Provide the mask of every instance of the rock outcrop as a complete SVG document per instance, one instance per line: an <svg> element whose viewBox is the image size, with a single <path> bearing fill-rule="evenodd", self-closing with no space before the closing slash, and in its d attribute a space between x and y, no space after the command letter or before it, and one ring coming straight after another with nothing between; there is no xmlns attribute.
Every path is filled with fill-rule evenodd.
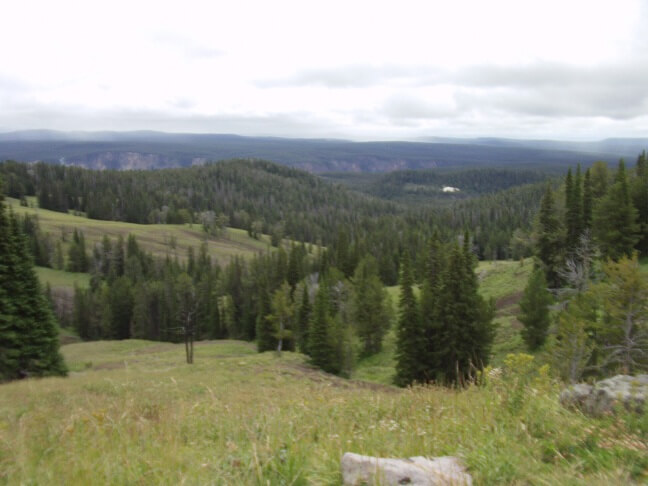
<svg viewBox="0 0 648 486"><path fill-rule="evenodd" d="M341 462L344 485L349 486L365 485L370 486L397 486L401 485L422 486L443 486L447 485L460 486L472 486L472 478L458 458L449 456L433 458L415 457L404 459L371 457L352 453L345 453Z"/></svg>
<svg viewBox="0 0 648 486"><path fill-rule="evenodd" d="M560 401L564 406L579 408L584 412L593 415L599 415L612 412L621 405L627 410L642 413L648 393L648 375L644 374L635 376L619 375L598 382L593 385L581 384L573 385L563 390L560 395Z"/></svg>

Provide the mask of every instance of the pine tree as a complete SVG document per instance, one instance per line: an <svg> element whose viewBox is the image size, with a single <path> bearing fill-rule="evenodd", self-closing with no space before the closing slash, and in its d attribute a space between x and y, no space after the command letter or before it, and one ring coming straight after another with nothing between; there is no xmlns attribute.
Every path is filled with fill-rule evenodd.
<svg viewBox="0 0 648 486"><path fill-rule="evenodd" d="M378 275L377 265L374 257L368 256L361 260L355 270L353 280L353 295L352 299L353 319L357 334L362 343L362 356L368 356L377 353L382 349L382 340L389 326L389 313L387 308L385 291Z"/></svg>
<svg viewBox="0 0 648 486"><path fill-rule="evenodd" d="M570 168L568 172L566 182L566 231L566 246L569 253L573 252L578 245L583 229L583 205L581 187L580 165L578 165L575 179L572 182L572 174Z"/></svg>
<svg viewBox="0 0 648 486"><path fill-rule="evenodd" d="M590 169L587 169L585 173L584 179L583 190L583 214L582 218L583 224L583 230L590 230L592 223L592 216L593 200Z"/></svg>
<svg viewBox="0 0 648 486"><path fill-rule="evenodd" d="M336 361L336 355L331 334L331 329L333 326L329 305L329 289L326 282L322 281L316 294L309 334L309 349L312 363L327 372L335 372L338 368Z"/></svg>
<svg viewBox="0 0 648 486"><path fill-rule="evenodd" d="M422 326L425 332L426 348L425 364L427 380L434 380L439 369L440 344L439 337L440 324L439 317L439 294L442 283L442 276L444 269L444 264L441 244L439 240L438 233L435 231L430 242L427 256L426 269L421 292L421 314Z"/></svg>
<svg viewBox="0 0 648 486"><path fill-rule="evenodd" d="M273 324L274 337L277 343L276 349L280 354L282 350L290 351L294 350L294 339L292 331L295 312L295 306L291 297L291 286L285 281L274 293L271 302L271 314L267 316L268 320Z"/></svg>
<svg viewBox="0 0 648 486"><path fill-rule="evenodd" d="M277 348L277 342L274 330L273 322L270 318L271 312L271 303L270 294L267 288L267 282L259 290L258 310L256 324L256 332L257 348L258 352L262 352L274 350Z"/></svg>
<svg viewBox="0 0 648 486"><path fill-rule="evenodd" d="M631 189L633 205L637 210L637 222L639 226L640 239L637 244L637 248L643 256L648 255L648 157L645 151L638 157L636 169L636 176L632 181Z"/></svg>
<svg viewBox="0 0 648 486"><path fill-rule="evenodd" d="M617 260L624 255L628 256L632 254L635 245L639 239L638 228L636 223L637 211L634 207L630 198L629 190L624 161L620 160L614 183L605 195L599 202L594 213L594 235L599 245L603 257Z"/></svg>
<svg viewBox="0 0 648 486"><path fill-rule="evenodd" d="M426 382L425 363L426 349L425 334L422 329L418 305L413 289L414 285L409 255L405 251L401 265L399 315L397 332L396 355L396 373L394 381L397 386L406 386L416 382Z"/></svg>
<svg viewBox="0 0 648 486"><path fill-rule="evenodd" d="M0 198L0 381L4 381L32 376L65 375L67 371L59 349L58 331L53 313L41 289L28 252L25 239L13 214L8 215Z"/></svg>
<svg viewBox="0 0 648 486"><path fill-rule="evenodd" d="M523 325L522 336L529 350L534 351L543 345L546 339L548 330L550 323L549 309L548 307L552 301L552 297L547 288L544 272L537 266L531 274L520 302L520 309L521 313L519 319Z"/></svg>
<svg viewBox="0 0 648 486"><path fill-rule="evenodd" d="M543 265L548 283L551 288L559 288L561 283L558 271L562 264L562 238L561 234L562 230L559 219L556 215L556 208L554 202L551 186L547 185L546 190L541 202L538 222L537 254Z"/></svg>
<svg viewBox="0 0 648 486"><path fill-rule="evenodd" d="M301 303L298 310L296 327L297 337L297 342L299 351L305 354L310 354L309 349L309 324L310 322L312 309L308 292L308 287L305 285L303 286Z"/></svg>
<svg viewBox="0 0 648 486"><path fill-rule="evenodd" d="M439 299L439 317L440 321L439 338L439 368L436 375L447 384L462 384L473 374L474 370L478 370L488 363L491 345L494 337L494 328L492 323L493 305L484 301L478 292L477 278L474 272L474 263L472 255L468 254L465 243L463 251L456 243L450 252Z"/></svg>

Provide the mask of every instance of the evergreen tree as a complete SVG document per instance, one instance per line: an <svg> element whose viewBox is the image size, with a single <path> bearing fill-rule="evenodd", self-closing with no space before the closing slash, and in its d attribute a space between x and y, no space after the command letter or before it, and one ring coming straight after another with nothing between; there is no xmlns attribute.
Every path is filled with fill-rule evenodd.
<svg viewBox="0 0 648 486"><path fill-rule="evenodd" d="M274 336L277 343L276 349L279 353L283 350L290 351L294 350L294 340L292 331L295 312L295 306L291 298L291 289L289 283L285 282L274 292L271 303L271 307L272 313L268 316L268 320L273 324Z"/></svg>
<svg viewBox="0 0 648 486"><path fill-rule="evenodd" d="M305 354L310 354L309 349L309 326L312 310L308 290L308 286L303 285L301 303L298 310L296 327L298 350Z"/></svg>
<svg viewBox="0 0 648 486"><path fill-rule="evenodd" d="M270 317L272 312L271 305L270 294L266 284L260 288L260 292L258 304L258 311L256 321L256 332L257 348L258 352L262 352L274 350L277 348L277 341L273 323Z"/></svg>
<svg viewBox="0 0 648 486"><path fill-rule="evenodd" d="M582 218L583 224L583 230L591 230L592 220L593 196L592 191L590 169L587 169L585 173L584 179L583 190L583 214Z"/></svg>
<svg viewBox="0 0 648 486"><path fill-rule="evenodd" d="M432 380L436 378L436 374L439 367L439 356L441 351L439 348L439 332L440 328L439 311L439 294L442 283L442 276L444 269L444 264L441 244L439 240L438 233L435 231L430 242L427 256L426 269L421 291L421 312L422 326L424 330L426 343L425 364L427 379Z"/></svg>
<svg viewBox="0 0 648 486"><path fill-rule="evenodd" d="M387 308L387 296L378 275L377 265L374 257L368 256L361 260L356 268L353 279L352 314L357 334L362 343L362 356L368 356L380 352L383 338L389 326L389 312Z"/></svg>
<svg viewBox="0 0 648 486"><path fill-rule="evenodd" d="M133 315L133 308L134 302L130 282L126 277L122 276L114 280L111 284L106 286L104 293L104 327L109 332L109 336L114 339L130 339L131 320Z"/></svg>
<svg viewBox="0 0 648 486"><path fill-rule="evenodd" d="M568 172L566 182L566 245L568 253L572 253L578 245L583 229L583 205L581 187L580 164L577 169L575 180L572 181L572 174L570 168Z"/></svg>
<svg viewBox="0 0 648 486"><path fill-rule="evenodd" d="M478 284L471 255L467 254L465 247L462 251L456 243L449 256L439 300L440 329L438 334L440 351L438 375L447 384L462 384L478 370L488 363L491 345L494 337L493 316L493 305L484 301L478 292Z"/></svg>
<svg viewBox="0 0 648 486"><path fill-rule="evenodd" d="M632 204L630 196L624 161L620 160L614 183L600 200L594 212L594 233L603 257L617 260L624 255L628 256L632 254L635 245L639 239L637 222L637 211Z"/></svg>
<svg viewBox="0 0 648 486"><path fill-rule="evenodd" d="M636 177L632 180L631 191L633 204L637 211L637 222L639 226L640 239L636 246L640 253L644 256L648 255L648 157L644 150L638 158L636 169Z"/></svg>
<svg viewBox="0 0 648 486"><path fill-rule="evenodd" d="M394 381L397 386L406 386L416 382L423 382L427 380L425 365L426 348L425 335L422 328L417 300L414 294L413 284L414 285L409 256L405 251L401 265L399 315L397 332L396 355L396 373Z"/></svg>
<svg viewBox="0 0 648 486"><path fill-rule="evenodd" d="M309 336L309 349L312 363L327 372L335 372L338 368L338 363L336 363L336 355L331 334L331 329L333 325L330 311L329 296L329 287L325 281L321 281L315 299Z"/></svg>
<svg viewBox="0 0 648 486"><path fill-rule="evenodd" d="M27 249L26 241L13 214L8 215L0 198L0 381L36 376L65 375L67 371L59 349L58 332L54 316L47 300L43 294L33 267L33 263Z"/></svg>
<svg viewBox="0 0 648 486"><path fill-rule="evenodd" d="M520 302L520 309L521 313L519 319L523 325L522 336L529 350L534 351L543 345L546 339L548 330L550 323L549 309L548 307L552 301L552 297L547 288L544 272L537 266L531 274Z"/></svg>
<svg viewBox="0 0 648 486"><path fill-rule="evenodd" d="M551 288L559 288L561 283L559 274L559 270L562 265L562 242L560 221L557 216L551 186L547 185L546 190L541 202L538 223L538 232L536 248L538 256L542 262L548 283Z"/></svg>

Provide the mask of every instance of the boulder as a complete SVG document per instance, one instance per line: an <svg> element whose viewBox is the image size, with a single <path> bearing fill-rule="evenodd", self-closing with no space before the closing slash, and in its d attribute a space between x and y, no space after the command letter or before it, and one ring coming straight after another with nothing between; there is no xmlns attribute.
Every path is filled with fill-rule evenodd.
<svg viewBox="0 0 648 486"><path fill-rule="evenodd" d="M635 376L619 375L598 382L593 385L581 384L573 385L563 390L560 395L560 401L563 406L579 408L585 413L592 415L599 415L612 412L621 405L627 410L642 413L648 393L648 375L644 374Z"/></svg>
<svg viewBox="0 0 648 486"><path fill-rule="evenodd" d="M468 486L472 485L472 478L458 458L449 456L432 458L420 457L415 457L404 459L371 457L352 453L345 453L342 458L341 465L344 485L351 486L358 486L362 485L373 486L409 485L416 486L440 486L449 485Z"/></svg>

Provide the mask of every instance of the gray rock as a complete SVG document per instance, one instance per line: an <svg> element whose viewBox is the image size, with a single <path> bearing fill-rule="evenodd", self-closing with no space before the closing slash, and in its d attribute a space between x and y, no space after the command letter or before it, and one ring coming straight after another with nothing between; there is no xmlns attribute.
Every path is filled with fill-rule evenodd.
<svg viewBox="0 0 648 486"><path fill-rule="evenodd" d="M409 485L414 486L443 486L447 485L460 486L472 486L472 477L466 471L461 461L455 457L447 456L434 458L416 457L405 459L371 457L352 453L345 453L341 462L344 486L358 486L362 485L375 486Z"/></svg>
<svg viewBox="0 0 648 486"><path fill-rule="evenodd" d="M619 405L623 405L626 410L642 413L648 393L648 374L633 376L619 375L597 382L592 386L584 384L573 385L563 390L560 395L560 401L563 406L579 408L584 412L593 415L599 415L611 412Z"/></svg>

